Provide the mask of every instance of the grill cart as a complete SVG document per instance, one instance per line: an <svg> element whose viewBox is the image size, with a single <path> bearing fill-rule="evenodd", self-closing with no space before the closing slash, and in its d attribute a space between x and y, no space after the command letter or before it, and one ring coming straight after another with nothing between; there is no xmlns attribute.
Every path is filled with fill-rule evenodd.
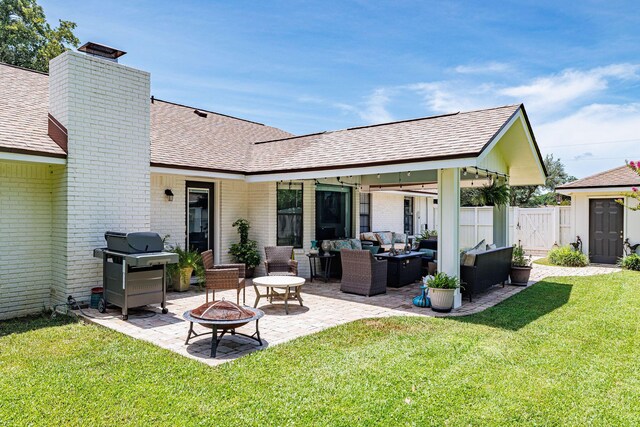
<svg viewBox="0 0 640 427"><path fill-rule="evenodd" d="M167 314L166 301L166 265L178 263L178 255L171 252L165 252L162 240L158 234L149 232L121 233L108 231L105 235L108 247L94 249L94 257L103 259L103 294L98 305L98 310L102 313L106 312L107 304L115 305L121 308L123 321L128 319L128 309L151 304L161 304L163 314Z"/></svg>

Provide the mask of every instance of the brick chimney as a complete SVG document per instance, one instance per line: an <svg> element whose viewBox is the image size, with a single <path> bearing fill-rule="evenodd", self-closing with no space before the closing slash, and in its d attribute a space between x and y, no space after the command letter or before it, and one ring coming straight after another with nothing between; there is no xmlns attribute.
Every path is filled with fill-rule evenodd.
<svg viewBox="0 0 640 427"><path fill-rule="evenodd" d="M54 177L53 192L53 254L54 276L52 288L52 304L66 299L68 295L83 298L89 295L91 287L101 286L101 264L92 257L92 250L105 244L103 235L106 230L137 231L150 230L150 74L115 62L125 52L93 43L87 43L81 48L85 53L68 51L50 61L49 94L49 113L67 132L67 165Z"/></svg>

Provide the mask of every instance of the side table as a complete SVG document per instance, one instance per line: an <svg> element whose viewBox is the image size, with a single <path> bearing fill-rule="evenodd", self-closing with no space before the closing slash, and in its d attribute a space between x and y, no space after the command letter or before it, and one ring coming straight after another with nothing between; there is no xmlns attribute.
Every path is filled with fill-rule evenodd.
<svg viewBox="0 0 640 427"><path fill-rule="evenodd" d="M336 255L328 253L320 254L319 253L313 254L309 253L305 255L309 258L310 272L310 282L313 282L313 278L318 278L324 280L325 283L328 282L331 269L331 261ZM317 260L321 260L325 258L325 266L323 274L317 274Z"/></svg>

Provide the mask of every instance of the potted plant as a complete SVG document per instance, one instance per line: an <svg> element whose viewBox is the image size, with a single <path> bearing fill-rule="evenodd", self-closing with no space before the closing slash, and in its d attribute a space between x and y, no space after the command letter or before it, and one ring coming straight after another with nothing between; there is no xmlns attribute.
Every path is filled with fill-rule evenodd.
<svg viewBox="0 0 640 427"><path fill-rule="evenodd" d="M515 284L526 285L529 280L532 267L531 266L531 256L526 257L525 252L521 244L514 245L514 248L512 258L512 264L510 272L510 278L511 284Z"/></svg>
<svg viewBox="0 0 640 427"><path fill-rule="evenodd" d="M455 292L460 286L459 280L454 276L450 276L443 272L439 272L427 279L426 284L429 288L429 293L431 301L431 306L434 311L441 312L448 312L452 310L454 302L454 296Z"/></svg>
<svg viewBox="0 0 640 427"><path fill-rule="evenodd" d="M202 259L200 255L197 251L182 249L179 245L170 250L178 255L178 263L173 265L169 269L169 276L172 283L172 287L174 291L183 292L189 290L192 273L195 271L200 286L205 282L204 269L202 263ZM177 274L180 278L175 278Z"/></svg>
<svg viewBox="0 0 640 427"><path fill-rule="evenodd" d="M248 234L250 227L250 222L242 218L238 218L232 225L233 227L237 227L241 242L232 244L229 250L229 254L231 254L235 262L246 264L245 277L248 278L253 277L255 268L261 262L261 257L257 246L257 242L248 238Z"/></svg>

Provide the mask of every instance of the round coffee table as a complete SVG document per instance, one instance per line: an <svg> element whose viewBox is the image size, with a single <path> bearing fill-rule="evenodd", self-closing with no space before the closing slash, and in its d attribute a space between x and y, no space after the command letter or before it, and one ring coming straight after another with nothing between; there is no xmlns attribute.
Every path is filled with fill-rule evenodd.
<svg viewBox="0 0 640 427"><path fill-rule="evenodd" d="M304 278L292 276L279 276L266 276L253 279L253 284L256 295L256 299L254 307L257 307L259 300L264 297L269 298L270 302L272 302L274 298L279 299L284 301L285 313L289 315L288 308L288 300L293 299L297 299L300 305L303 306L303 301L300 294L300 289L305 282ZM259 287L263 287L266 288L266 293L260 294ZM284 292L277 292L276 289L284 290Z"/></svg>

